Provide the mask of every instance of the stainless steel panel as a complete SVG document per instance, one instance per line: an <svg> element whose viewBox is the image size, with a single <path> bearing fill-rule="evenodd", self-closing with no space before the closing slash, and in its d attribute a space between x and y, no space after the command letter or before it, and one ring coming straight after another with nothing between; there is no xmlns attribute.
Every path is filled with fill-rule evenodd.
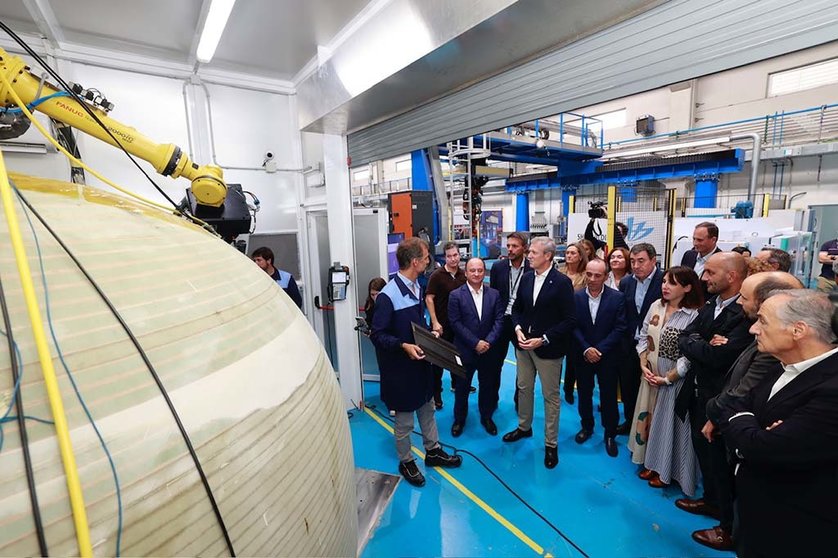
<svg viewBox="0 0 838 558"><path fill-rule="evenodd" d="M838 13L833 0L807 1L777 0L730 0L707 2L672 0L531 61L403 114L349 135L349 153L354 164L407 152L449 140L567 111L743 65L835 40L838 35Z"/></svg>

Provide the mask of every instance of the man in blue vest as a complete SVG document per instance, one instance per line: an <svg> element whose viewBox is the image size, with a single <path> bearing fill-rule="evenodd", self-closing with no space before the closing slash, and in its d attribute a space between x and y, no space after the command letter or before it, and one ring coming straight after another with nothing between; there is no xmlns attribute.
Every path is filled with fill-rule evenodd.
<svg viewBox="0 0 838 558"><path fill-rule="evenodd" d="M410 435L414 426L414 412L418 417L426 454L425 467L459 467L462 461L460 456L450 456L440 446L435 416L433 371L422 350L415 342L412 327L415 322L427 328L423 294L417 280L429 263L429 251L426 241L413 237L400 242L396 252L399 270L395 277L383 288L376 299L370 339L375 347L379 366L381 398L390 411L395 411L394 435L399 462L399 471L408 483L421 488L426 482L412 455Z"/></svg>
<svg viewBox="0 0 838 558"><path fill-rule="evenodd" d="M289 272L278 269L274 267L274 255L271 249L267 247L259 247L252 254L253 261L275 281L286 293L299 308L302 308L302 298L299 290L293 277Z"/></svg>

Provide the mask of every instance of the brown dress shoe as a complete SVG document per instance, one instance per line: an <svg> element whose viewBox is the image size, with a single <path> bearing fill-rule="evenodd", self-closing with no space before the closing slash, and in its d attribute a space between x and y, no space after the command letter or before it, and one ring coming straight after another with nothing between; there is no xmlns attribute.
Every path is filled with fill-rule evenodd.
<svg viewBox="0 0 838 558"><path fill-rule="evenodd" d="M676 500L675 504L678 508L693 514L699 515L703 515L719 519L720 517L720 513L717 507L707 504L704 499L695 499L683 498Z"/></svg>
<svg viewBox="0 0 838 558"><path fill-rule="evenodd" d="M648 483L650 487L657 488L665 488L669 486L670 485L666 483L661 480L659 476L655 476L649 480Z"/></svg>
<svg viewBox="0 0 838 558"><path fill-rule="evenodd" d="M644 468L639 474L638 472L638 477L644 480L650 480L656 476L657 476L657 473L649 469Z"/></svg>
<svg viewBox="0 0 838 558"><path fill-rule="evenodd" d="M719 525L709 529L693 531L692 538L698 543L719 551L731 551L735 548L733 540L730 533L724 529Z"/></svg>

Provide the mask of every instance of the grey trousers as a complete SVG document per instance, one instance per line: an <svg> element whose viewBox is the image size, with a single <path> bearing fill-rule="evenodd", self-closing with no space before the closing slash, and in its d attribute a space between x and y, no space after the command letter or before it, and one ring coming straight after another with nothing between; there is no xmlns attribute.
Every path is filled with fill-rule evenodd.
<svg viewBox="0 0 838 558"><path fill-rule="evenodd" d="M545 416L545 446L557 447L558 426L560 413L560 399L559 392L561 372L563 358L553 359L543 359L537 356L534 351L527 351L516 349L517 370L518 406L519 429L528 430L532 429L534 398L534 389L536 372L540 378L544 402Z"/></svg>
<svg viewBox="0 0 838 558"><path fill-rule="evenodd" d="M414 426L414 412L403 412L396 411L394 429L397 454L400 462L408 462L413 460L411 453L411 442L410 435ZM435 407L432 399L415 411L418 416L420 429L423 437L423 444L426 451L439 447L438 441L439 437L435 417Z"/></svg>

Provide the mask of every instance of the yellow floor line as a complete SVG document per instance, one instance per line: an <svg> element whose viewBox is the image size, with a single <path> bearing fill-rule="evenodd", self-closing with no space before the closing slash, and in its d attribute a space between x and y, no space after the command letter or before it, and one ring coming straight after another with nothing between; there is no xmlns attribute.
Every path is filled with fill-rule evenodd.
<svg viewBox="0 0 838 558"><path fill-rule="evenodd" d="M546 558L552 558L550 553L545 553L544 548L539 545L529 537L521 530L504 517L483 500L462 484L445 469L437 467L433 469L471 500L479 507L534 551ZM378 423L392 434L394 429L367 407L363 410ZM412 452L422 459L424 459L424 453L414 446L411 446Z"/></svg>
<svg viewBox="0 0 838 558"><path fill-rule="evenodd" d="M509 359L504 359L504 362L509 363L507 364L517 365L516 361L513 361Z"/></svg>

